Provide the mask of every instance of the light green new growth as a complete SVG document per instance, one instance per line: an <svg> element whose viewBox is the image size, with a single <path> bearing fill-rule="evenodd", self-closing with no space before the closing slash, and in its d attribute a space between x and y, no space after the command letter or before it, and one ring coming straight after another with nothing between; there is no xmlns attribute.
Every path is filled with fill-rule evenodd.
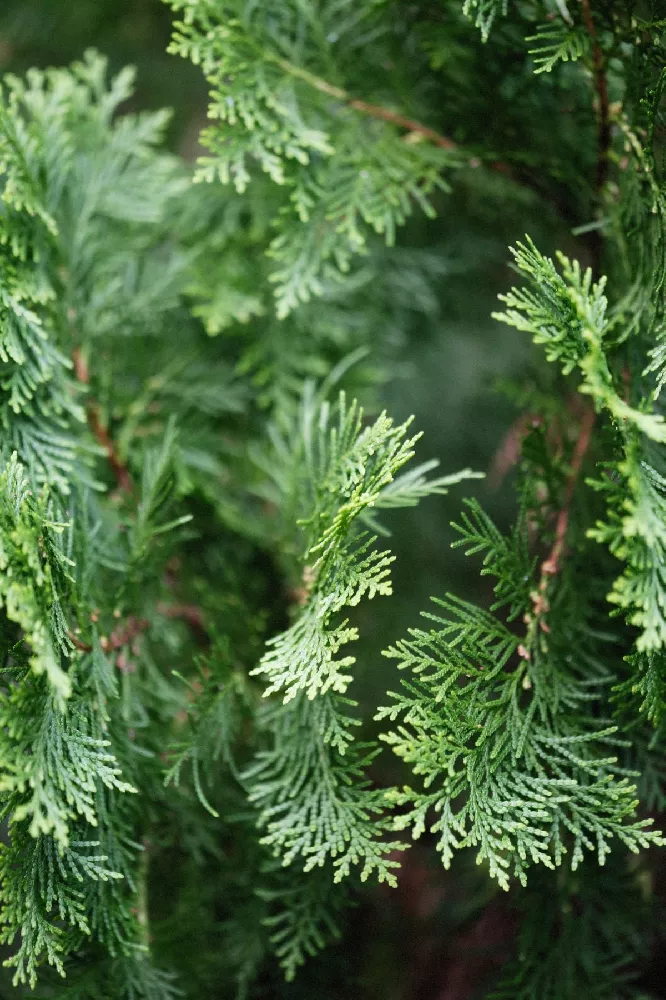
<svg viewBox="0 0 666 1000"><path fill-rule="evenodd" d="M591 270L582 271L577 261L572 262L562 254L557 255L563 273L560 277L552 260L541 255L529 238L526 245L519 244L512 252L518 269L531 280L530 289L514 289L499 298L507 305L506 311L493 314L495 318L531 335L535 343L544 346L547 359L559 363L565 375L578 368L582 376L581 392L591 395L597 409L606 409L625 433L634 428L658 443L666 443L666 422L661 414L641 411L630 406L617 392L609 365L605 340L611 329L607 316L607 300L604 294L605 277L593 285Z"/></svg>
<svg viewBox="0 0 666 1000"><path fill-rule="evenodd" d="M508 0L464 0L463 7L463 13L474 21L475 26L480 29L484 41L488 40L492 26L496 18L507 14L508 6Z"/></svg>
<svg viewBox="0 0 666 1000"><path fill-rule="evenodd" d="M630 622L642 630L636 646L640 652L652 653L662 648L666 640L666 624L661 583L666 565L664 525L664 478L651 466L649 441L662 445L666 440L666 424L663 416L647 406L640 410L628 404L616 388L617 377L612 374L607 353L612 341L613 325L607 316L607 302L603 293L605 280L593 285L589 269L583 274L578 264L560 255L562 277L558 273L552 261L544 257L529 243L513 251L518 268L532 281L529 289L514 289L502 298L508 309L495 317L531 334L535 343L544 345L547 358L560 363L565 374L577 368L582 374L581 392L591 395L598 410L608 412L621 436L623 452L616 464L616 480L604 479L597 485L609 498L609 519L590 530L591 537L608 544L614 555L626 563L626 569L615 582L609 599L627 611Z"/></svg>
<svg viewBox="0 0 666 1000"><path fill-rule="evenodd" d="M293 459L293 488L300 496L302 515L298 521L305 539L303 556L302 606L292 627L270 642L269 649L253 673L267 677L266 695L281 692L287 702L303 691L310 699L331 690L344 695L352 676L348 671L355 661L354 656L338 656L340 649L358 637L358 630L337 617L346 608L355 607L362 599L391 594L390 567L393 560L389 550L379 551L373 547L375 538L362 529L364 514L384 505L384 496L394 506L405 505L396 474L414 455L413 447L420 435L408 437L409 422L396 427L383 412L373 424L364 425L363 412L354 401L349 407L342 395L334 418L327 403L317 412L309 398L304 401L298 450ZM453 478L428 483L422 492L441 493Z"/></svg>
<svg viewBox="0 0 666 1000"><path fill-rule="evenodd" d="M404 844L384 837L389 821L383 814L383 792L372 788L363 773L377 752L375 746L354 744L352 730L357 721L348 712L356 704L345 697L355 657L338 655L341 648L358 637L358 630L339 615L365 598L390 594L391 551L378 551L366 517L380 507L409 506L426 493L439 493L471 473L426 481L423 466L399 478L397 474L412 456L417 437L408 436L409 422L396 426L384 413L367 425L356 402L348 405L342 393L335 408L318 400L309 386L303 398L298 419L285 433L274 438L280 462L271 464L278 472L276 499L291 525L298 524L300 531L296 552L302 587L292 626L273 640L254 673L267 677L266 695L281 693L284 704L271 705L266 718L272 746L260 752L245 776L250 785L250 800L260 808L260 825L267 829L262 840L289 865L300 855L307 871L332 859L337 882L359 864L363 880L376 869L379 880L394 884L397 862L388 856Z"/></svg>
<svg viewBox="0 0 666 1000"><path fill-rule="evenodd" d="M561 21L553 21L540 26L536 34L527 37L526 41L536 43L529 51L534 60L535 74L546 72L550 73L559 62L575 61L587 54L590 46L590 36L583 26L573 26Z"/></svg>
<svg viewBox="0 0 666 1000"><path fill-rule="evenodd" d="M61 663L73 647L67 632L66 619L62 603L72 586L71 565L65 554L62 543L62 534L67 525L57 521L45 487L35 499L25 470L14 454L0 475L0 601L9 620L16 623L23 632L27 648L31 650L28 662L34 674L45 674L53 690L53 698L61 711L71 692L71 682Z"/></svg>

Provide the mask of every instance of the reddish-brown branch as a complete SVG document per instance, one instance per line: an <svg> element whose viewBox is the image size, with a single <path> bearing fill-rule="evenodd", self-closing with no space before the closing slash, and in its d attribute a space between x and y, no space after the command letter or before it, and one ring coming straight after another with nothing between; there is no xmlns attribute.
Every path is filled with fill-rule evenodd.
<svg viewBox="0 0 666 1000"><path fill-rule="evenodd" d="M108 461L120 490L125 493L130 493L134 491L133 481L127 468L118 455L113 442L107 430L102 424L97 406L93 403L89 403L87 409L89 425L99 442L105 449Z"/></svg>
<svg viewBox="0 0 666 1000"><path fill-rule="evenodd" d="M548 608L546 593L550 579L559 572L564 551L570 511L581 467L590 444L595 417L594 409L590 407L585 413L582 419L579 436L575 446L570 465L563 503L558 513L555 528L555 538L548 557L542 562L539 585L533 597L534 611L538 619ZM546 623L541 622L543 628Z"/></svg>
<svg viewBox="0 0 666 1000"><path fill-rule="evenodd" d="M123 624L113 631L108 638L102 636L100 639L100 644L105 652L115 651L128 645L138 636L147 630L150 623L145 619L130 616Z"/></svg>
<svg viewBox="0 0 666 1000"><path fill-rule="evenodd" d="M384 106L368 102L354 97L347 91L297 65L279 57L274 57L276 62L285 72L304 81L310 86L344 104L349 108L361 114L391 123L403 129L413 136L418 136L440 148L453 152L461 148L453 139L418 121ZM490 161L488 165L490 169L508 176L519 183L524 183L521 179L515 177L510 165L502 161Z"/></svg>
<svg viewBox="0 0 666 1000"><path fill-rule="evenodd" d="M360 113L395 124L411 133L420 135L437 146L450 150L456 149L457 145L454 141L419 122L383 106L377 105L353 98L347 91L297 65L276 56L275 60L285 72L302 80L315 89L345 104L350 108Z"/></svg>
<svg viewBox="0 0 666 1000"><path fill-rule="evenodd" d="M608 159L611 137L610 114L610 107L604 57L599 41L590 6L590 0L581 0L583 17L586 28L592 42L592 51L594 83L598 99L599 130L598 137L598 152L596 182L596 188L598 192L602 189L607 177L608 169Z"/></svg>
<svg viewBox="0 0 666 1000"><path fill-rule="evenodd" d="M160 602L157 606L157 610L166 617L183 620L194 629L205 630L205 626L203 612L199 606L191 604L167 605Z"/></svg>
<svg viewBox="0 0 666 1000"><path fill-rule="evenodd" d="M150 623L145 619L130 616L125 622L113 631L109 637L100 636L100 645L104 652L111 652L116 651L131 643L135 638L147 630ZM92 645L81 640L74 634L70 632L69 637L76 649L85 652L92 652Z"/></svg>
<svg viewBox="0 0 666 1000"><path fill-rule="evenodd" d="M500 443L493 456L488 473L488 484L493 489L499 488L510 470L516 465L520 457L522 444L531 427L539 426L544 421L540 415L528 412L520 415L511 425Z"/></svg>
<svg viewBox="0 0 666 1000"><path fill-rule="evenodd" d="M120 457L113 441L102 421L98 405L95 401L89 398L86 405L88 423L95 437L104 449L110 466L119 488L123 493L134 493L134 486L131 476L127 467ZM74 371L78 380L85 385L89 385L90 379L87 365L80 349L76 347L73 352Z"/></svg>
<svg viewBox="0 0 666 1000"><path fill-rule="evenodd" d="M130 616L109 635L100 637L100 645L104 652L114 652L128 645L141 634L148 630L151 623L146 619ZM157 611L162 615L169 618L183 620L193 632L208 639L208 633L203 613L197 605L167 605L160 602L157 606ZM80 651L90 653L94 646L80 639L76 634L69 632L69 637L74 647ZM93 617L96 621L96 612Z"/></svg>
<svg viewBox="0 0 666 1000"><path fill-rule="evenodd" d="M89 644L81 640L77 637L75 633L68 631L68 637L76 649L83 652L91 652L93 647Z"/></svg>
<svg viewBox="0 0 666 1000"><path fill-rule="evenodd" d="M449 137L417 121L384 106L373 104L346 96L346 103L348 107L360 113L398 126L414 136L418 136L438 147L452 152L461 150L459 145ZM502 174L519 183L525 183L516 177L512 168L507 162L496 160L489 160L486 165L493 171ZM477 166L481 164L481 160L470 160L471 164Z"/></svg>
<svg viewBox="0 0 666 1000"><path fill-rule="evenodd" d="M453 151L459 147L453 140L418 122L388 108L368 103L361 100L351 99L347 101L349 107L363 114L380 119L398 126L431 142L438 147Z"/></svg>
<svg viewBox="0 0 666 1000"><path fill-rule="evenodd" d="M418 136L438 147L452 152L461 151L459 145L455 141L418 121L380 105L373 104L360 100L347 97L346 102L348 107L362 114L379 119L398 126L413 135ZM488 160L487 165L490 170L501 174L518 183L526 183L524 179L517 178L513 169L508 163L498 160ZM480 160L474 158L470 160L470 165L477 166L482 165Z"/></svg>

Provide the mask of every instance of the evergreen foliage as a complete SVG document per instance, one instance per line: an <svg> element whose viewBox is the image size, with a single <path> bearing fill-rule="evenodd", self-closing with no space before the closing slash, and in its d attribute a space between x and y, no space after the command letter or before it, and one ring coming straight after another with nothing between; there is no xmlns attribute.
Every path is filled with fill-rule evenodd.
<svg viewBox="0 0 666 1000"><path fill-rule="evenodd" d="M459 528L468 552L485 552L485 571L499 577L493 611L509 606L508 623L519 617L528 625L524 636L517 634L493 614L452 597L438 602L443 614L425 614L438 627L412 630L411 637L385 652L416 674L392 708L383 710L379 717L402 718L403 725L385 737L397 754L413 766L414 774L424 775L424 794L408 788L392 794L398 804L410 803L412 810L396 822L401 827L411 824L417 837L423 832L428 811L434 810L438 817L432 828L446 867L456 849L473 845L503 888L509 888L509 874L516 874L524 884L529 865L559 866L567 853L575 871L587 850L594 850L602 865L615 837L633 852L662 839L650 831L651 820L635 820L636 788L627 769L619 765L617 727L598 713L590 719L590 704L601 701L610 677L594 643L597 637L590 612L562 588L549 607L547 624L535 607L541 587L528 556L524 522L510 541L502 536L474 501Z"/></svg>
<svg viewBox="0 0 666 1000"><path fill-rule="evenodd" d="M352 732L356 721L348 712L357 704L346 697L355 657L338 653L358 636L358 630L339 614L364 599L391 594L390 567L393 558L388 550L379 551L363 522L371 510L412 504L421 496L442 491L462 475L426 480L423 466L401 476L396 475L412 456L416 437L408 437L408 423L396 427L383 412L373 424L364 424L362 410L341 394L334 414L326 401L318 407L307 385L300 412L285 437L274 437L282 462L271 466L279 470L276 499L288 527L299 526L303 534L299 609L290 628L269 641L268 650L252 673L267 677L264 695L280 694L283 700L269 709L264 724L272 741L245 773L250 799L260 809L259 824L267 830L262 840L288 864L301 855L307 871L332 859L336 882L348 874L354 864L362 865L361 880L376 870L379 880L396 884L391 870L399 865L387 856L404 846L398 841L384 839L383 792L370 788L363 773L377 752L370 744L355 745Z"/></svg>
<svg viewBox="0 0 666 1000"><path fill-rule="evenodd" d="M383 236L390 245L415 204L432 215L431 192L447 186L441 170L455 160L450 143L404 142L400 116L357 100L351 95L368 89L339 87L339 79L350 85L349 73L376 80L379 91L397 40L387 32L380 6L330 2L305 8L299 3L282 3L276 11L264 5L173 0L172 6L182 19L177 22L171 51L200 64L211 86L210 118L225 123L224 131L212 124L201 137L211 154L201 160L198 179L232 182L241 194L250 182L254 163L284 190L274 218L275 235L267 249L273 265L269 278L275 285L277 315L282 318L323 289L335 272L349 270L354 255L367 252L368 228ZM371 131L361 115L365 110L377 118Z"/></svg>
<svg viewBox="0 0 666 1000"><path fill-rule="evenodd" d="M211 92L198 166L168 151L169 112L136 110L133 70L110 73L105 58L90 49L69 67L3 75L0 85L0 745L0 943L8 976L1 995L90 1000L306 996L330 973L329 947L348 934L353 902L396 898L415 838L434 849L436 879L451 867L472 912L496 906L512 932L504 962L478 986L484 995L528 1000L649 996L664 840L666 677L666 477L663 387L666 380L666 186L663 166L666 12L648 0L454 0L409 4L388 0L167 0L161 13L174 18L170 52L198 66ZM453 548L480 562L481 585L472 586L464 572L404 638L388 637L384 657L402 673L381 677L380 709L367 707L377 597L391 598L401 544L388 535L398 510L440 497L481 475L468 470L437 475L437 460L413 462L421 436L381 408L383 389L442 308L442 288L461 276L469 308L472 259L494 254L493 238L471 251L460 219L513 232L515 287L503 290L494 319L533 345L533 361L508 392L522 411L496 454L495 479L514 471L517 513L512 527L469 498L455 522ZM482 869L477 883L464 865L470 853ZM358 990L351 978L329 995Z"/></svg>

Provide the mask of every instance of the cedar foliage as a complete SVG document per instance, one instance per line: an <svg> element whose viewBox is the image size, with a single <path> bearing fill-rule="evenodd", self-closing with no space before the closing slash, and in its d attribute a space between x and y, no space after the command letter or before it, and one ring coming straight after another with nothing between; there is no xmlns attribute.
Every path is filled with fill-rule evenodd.
<svg viewBox="0 0 666 1000"><path fill-rule="evenodd" d="M68 67L5 75L0 85L0 625L2 664L0 692L0 933L8 974L3 995L98 1000L312 995L311 973L326 983L367 882L399 886L413 840L423 837L442 867L452 867L472 912L499 906L512 940L474 995L510 998L647 997L659 918L666 702L666 430L662 402L666 371L666 182L663 175L666 11L657 0L447 0L409 5L392 0L165 0L173 18L170 52L196 65L209 87L208 118L196 167L167 150L168 112L133 111L133 70L112 71L92 49ZM373 710L353 687L369 654L352 655L376 599L393 594L392 510L476 485L471 469L437 475L409 421L395 421L378 404L399 355L451 267L437 243L440 219L459 219L457 204L509 219L515 287L505 289L494 318L534 344L533 368L508 389L520 412L497 456L501 475L515 464L516 517L502 527L470 496L454 524L455 542L491 585L438 596L404 637L390 636L383 655L399 669ZM514 223L536 206L554 217L566 254L521 233ZM348 969L329 995L359 995L359 972ZM459 235L457 268L471 251Z"/></svg>

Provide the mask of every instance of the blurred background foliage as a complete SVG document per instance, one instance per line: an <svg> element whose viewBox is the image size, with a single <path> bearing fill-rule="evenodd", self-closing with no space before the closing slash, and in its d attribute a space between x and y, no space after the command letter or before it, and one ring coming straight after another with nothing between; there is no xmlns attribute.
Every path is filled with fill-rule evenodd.
<svg viewBox="0 0 666 1000"><path fill-rule="evenodd" d="M484 46L477 30L449 6L432 1L407 4L416 28L405 44L424 45L435 68L443 121L456 141L497 150L498 159L510 163L510 170L465 169L455 175L453 196L435 195L436 221L416 215L399 232L396 248L373 247L373 265L384 281L359 281L359 294L376 319L368 341L384 361L383 376L367 395L372 408L386 407L398 421L414 413L416 427L424 432L419 458L439 457L443 474L467 466L490 474L473 486L485 508L504 527L515 512L509 464L511 429L531 388L536 393L554 376L539 363L520 334L490 319L498 295L512 284L507 247L528 232L546 253L556 246L585 258L585 242L572 237L571 229L587 221L591 192L570 180L593 172L580 133L594 128L593 112L568 69L535 85L518 12L497 27L492 45ZM425 840L409 852L398 889L368 888L348 916L345 943L312 961L293 985L272 979L262 995L307 1000L352 996L361 1000L459 1000L474 996L505 958L513 930L510 913L470 857L457 858L451 872L444 872ZM22 73L31 66L65 65L92 46L108 57L113 72L130 63L138 68L133 108L173 108L168 140L173 151L192 161L199 152L197 137L206 119L206 84L197 67L166 54L173 16L161 0L2 0L0 7L0 72ZM463 597L484 599L486 583L460 549L451 550L450 521L457 516L462 493L459 487L447 496L434 498L390 518L396 559L393 598L373 602L363 610L355 690L367 719L393 683L393 666L378 651L414 624L429 597L453 589ZM175 881L187 874L164 870L155 874L151 906L162 917ZM222 929L213 924L198 928L197 958L219 948ZM399 775L397 761L386 751L373 766L377 782L388 783ZM163 946L167 959L191 978L205 974L188 968L189 955L170 952L167 921ZM216 197L210 188L201 197Z"/></svg>

